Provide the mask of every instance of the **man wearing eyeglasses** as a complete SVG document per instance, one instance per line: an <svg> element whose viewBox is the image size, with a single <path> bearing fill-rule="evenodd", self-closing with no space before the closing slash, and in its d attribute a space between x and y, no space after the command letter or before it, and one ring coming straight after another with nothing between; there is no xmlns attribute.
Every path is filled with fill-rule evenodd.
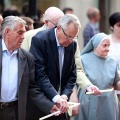
<svg viewBox="0 0 120 120"><path fill-rule="evenodd" d="M69 14L64 16L58 20L57 27L45 31L41 31L36 34L32 39L30 51L33 55L35 59L36 67L36 71L35 69L36 75L36 80L38 84L42 91L46 96L49 99L59 106L61 112L63 113L68 111L68 106L67 101L71 93L76 81L76 68L74 55L76 51L76 43L74 40L77 36L79 31L80 25L78 18L74 15ZM60 114L62 115L52 117L52 119L56 120L57 119L62 120L66 120L66 118L65 114Z"/></svg>
<svg viewBox="0 0 120 120"><path fill-rule="evenodd" d="M37 34L37 32L48 29L52 28L56 26L59 19L63 16L64 16L64 14L59 8L55 7L49 7L45 12L43 16L44 24L43 26L37 29L32 30L28 31L24 34L24 40L21 47L28 51L29 51L31 44L32 37L36 34Z"/></svg>

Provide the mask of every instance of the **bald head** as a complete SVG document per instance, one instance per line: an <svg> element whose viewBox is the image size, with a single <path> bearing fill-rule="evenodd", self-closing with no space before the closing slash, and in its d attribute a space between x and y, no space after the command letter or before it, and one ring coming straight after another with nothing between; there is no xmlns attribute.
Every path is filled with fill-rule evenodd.
<svg viewBox="0 0 120 120"><path fill-rule="evenodd" d="M62 18L60 17L64 16L64 14L59 8L55 7L50 7L45 11L44 18L45 19L50 19L50 20L54 18Z"/></svg>
<svg viewBox="0 0 120 120"><path fill-rule="evenodd" d="M58 20L62 17L65 15L64 14L59 8L55 7L49 7L45 12L44 17L45 18L43 18L47 28L49 28L47 29L51 28L55 26L54 24L57 24ZM51 24L47 23L50 22L53 24ZM54 23L52 23L52 22L53 22Z"/></svg>

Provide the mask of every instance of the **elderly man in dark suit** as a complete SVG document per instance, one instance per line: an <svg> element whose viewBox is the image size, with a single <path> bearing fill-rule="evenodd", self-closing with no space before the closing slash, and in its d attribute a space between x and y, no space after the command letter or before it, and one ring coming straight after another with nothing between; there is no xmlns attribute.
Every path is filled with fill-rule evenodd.
<svg viewBox="0 0 120 120"><path fill-rule="evenodd" d="M26 115L27 97L28 95L29 87L36 86L36 89L32 90L33 91L29 93L33 93L35 92L39 90L38 97L47 102L41 102L46 104L49 103L50 109L51 111L55 110L51 108L56 108L53 103L46 98L42 92L40 92L40 88L37 90L37 86L34 80L34 74L35 70L34 65L34 59L32 55L28 52L20 48L22 42L24 38L25 26L25 21L18 17L10 16L5 18L4 19L1 26L2 30L2 38L0 41L0 88L0 119L3 120L26 120ZM42 104L40 103L39 103L40 105Z"/></svg>
<svg viewBox="0 0 120 120"><path fill-rule="evenodd" d="M38 32L32 39L32 41L30 51L33 55L35 59L36 68L35 70L36 74L35 78L39 86L44 93L47 97L49 99L55 103L59 106L61 112L67 112L68 108L67 101L70 95L75 84L76 78L76 68L74 55L76 50L76 43L74 40L77 36L79 31L80 23L78 19L75 15L69 14L67 14L58 20L57 28L53 28L45 31ZM54 117L52 119L66 120L65 114L61 114L60 116Z"/></svg>

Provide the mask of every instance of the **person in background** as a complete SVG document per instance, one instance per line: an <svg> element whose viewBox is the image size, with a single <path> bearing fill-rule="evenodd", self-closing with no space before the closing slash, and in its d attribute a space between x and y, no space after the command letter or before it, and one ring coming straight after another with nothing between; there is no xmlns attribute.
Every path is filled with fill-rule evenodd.
<svg viewBox="0 0 120 120"><path fill-rule="evenodd" d="M111 16L110 14L109 21L110 28L112 32L110 35L109 34L111 44L110 45L110 50L108 55L112 57L118 62L118 63L120 67L120 12L117 12L113 13ZM120 91L117 91L118 97L120 101Z"/></svg>
<svg viewBox="0 0 120 120"><path fill-rule="evenodd" d="M32 19L34 20L34 24L33 25L35 29L39 28L39 27L43 26L43 23L44 25L42 18L43 18L42 14L43 15L41 10L40 9L36 9L36 16L33 17L32 15ZM29 2L24 2L21 9L21 16L30 17L29 4Z"/></svg>
<svg viewBox="0 0 120 120"><path fill-rule="evenodd" d="M73 14L73 9L69 7L67 7L63 9L63 13L66 14Z"/></svg>
<svg viewBox="0 0 120 120"><path fill-rule="evenodd" d="M28 31L34 29L33 25L34 21L29 17L21 17L26 23L26 31Z"/></svg>
<svg viewBox="0 0 120 120"><path fill-rule="evenodd" d="M2 15L3 17L4 18L8 16L20 16L20 14L16 6L12 5L14 6L10 6L5 9Z"/></svg>
<svg viewBox="0 0 120 120"><path fill-rule="evenodd" d="M120 90L120 70L116 61L110 57L108 55L110 43L110 39L109 36L103 33L99 33L95 35L94 35L85 47L81 53L81 59L84 70L86 74L86 75L91 82L91 83L95 85L101 90L112 89L113 87L113 90L109 92L105 92L98 96L89 95L85 94L84 93L81 89L79 89L78 96L80 103L80 110L78 116L75 117L74 120L119 120L119 105L117 96L114 90L115 89Z"/></svg>
<svg viewBox="0 0 120 120"><path fill-rule="evenodd" d="M59 8L55 7L49 7L45 12L43 16L44 24L43 26L37 29L31 30L25 33L24 38L24 40L21 47L28 51L29 51L31 45L31 41L33 36L40 31L44 30L49 29L57 25L58 20L63 16L64 16L64 14Z"/></svg>
<svg viewBox="0 0 120 120"><path fill-rule="evenodd" d="M0 40L2 38L1 27L1 26L3 19L2 15L0 13Z"/></svg>
<svg viewBox="0 0 120 120"><path fill-rule="evenodd" d="M84 46L86 46L86 45L89 41L95 34L99 33L99 25L98 25L100 18L100 11L96 8L91 7L91 9L90 7L87 11L87 16L89 21L85 27L83 33L84 42Z"/></svg>

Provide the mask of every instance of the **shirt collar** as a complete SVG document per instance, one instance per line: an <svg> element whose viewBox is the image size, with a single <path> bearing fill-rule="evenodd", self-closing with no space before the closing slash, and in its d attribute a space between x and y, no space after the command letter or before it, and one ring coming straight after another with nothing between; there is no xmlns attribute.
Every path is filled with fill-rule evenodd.
<svg viewBox="0 0 120 120"><path fill-rule="evenodd" d="M43 26L45 31L46 29L47 31L47 28L45 24Z"/></svg>
<svg viewBox="0 0 120 120"><path fill-rule="evenodd" d="M55 36L57 44L57 47L61 46L59 43L56 33L56 28L54 29L55 33Z"/></svg>
<svg viewBox="0 0 120 120"><path fill-rule="evenodd" d="M2 51L7 51L8 50L3 39L2 40Z"/></svg>

